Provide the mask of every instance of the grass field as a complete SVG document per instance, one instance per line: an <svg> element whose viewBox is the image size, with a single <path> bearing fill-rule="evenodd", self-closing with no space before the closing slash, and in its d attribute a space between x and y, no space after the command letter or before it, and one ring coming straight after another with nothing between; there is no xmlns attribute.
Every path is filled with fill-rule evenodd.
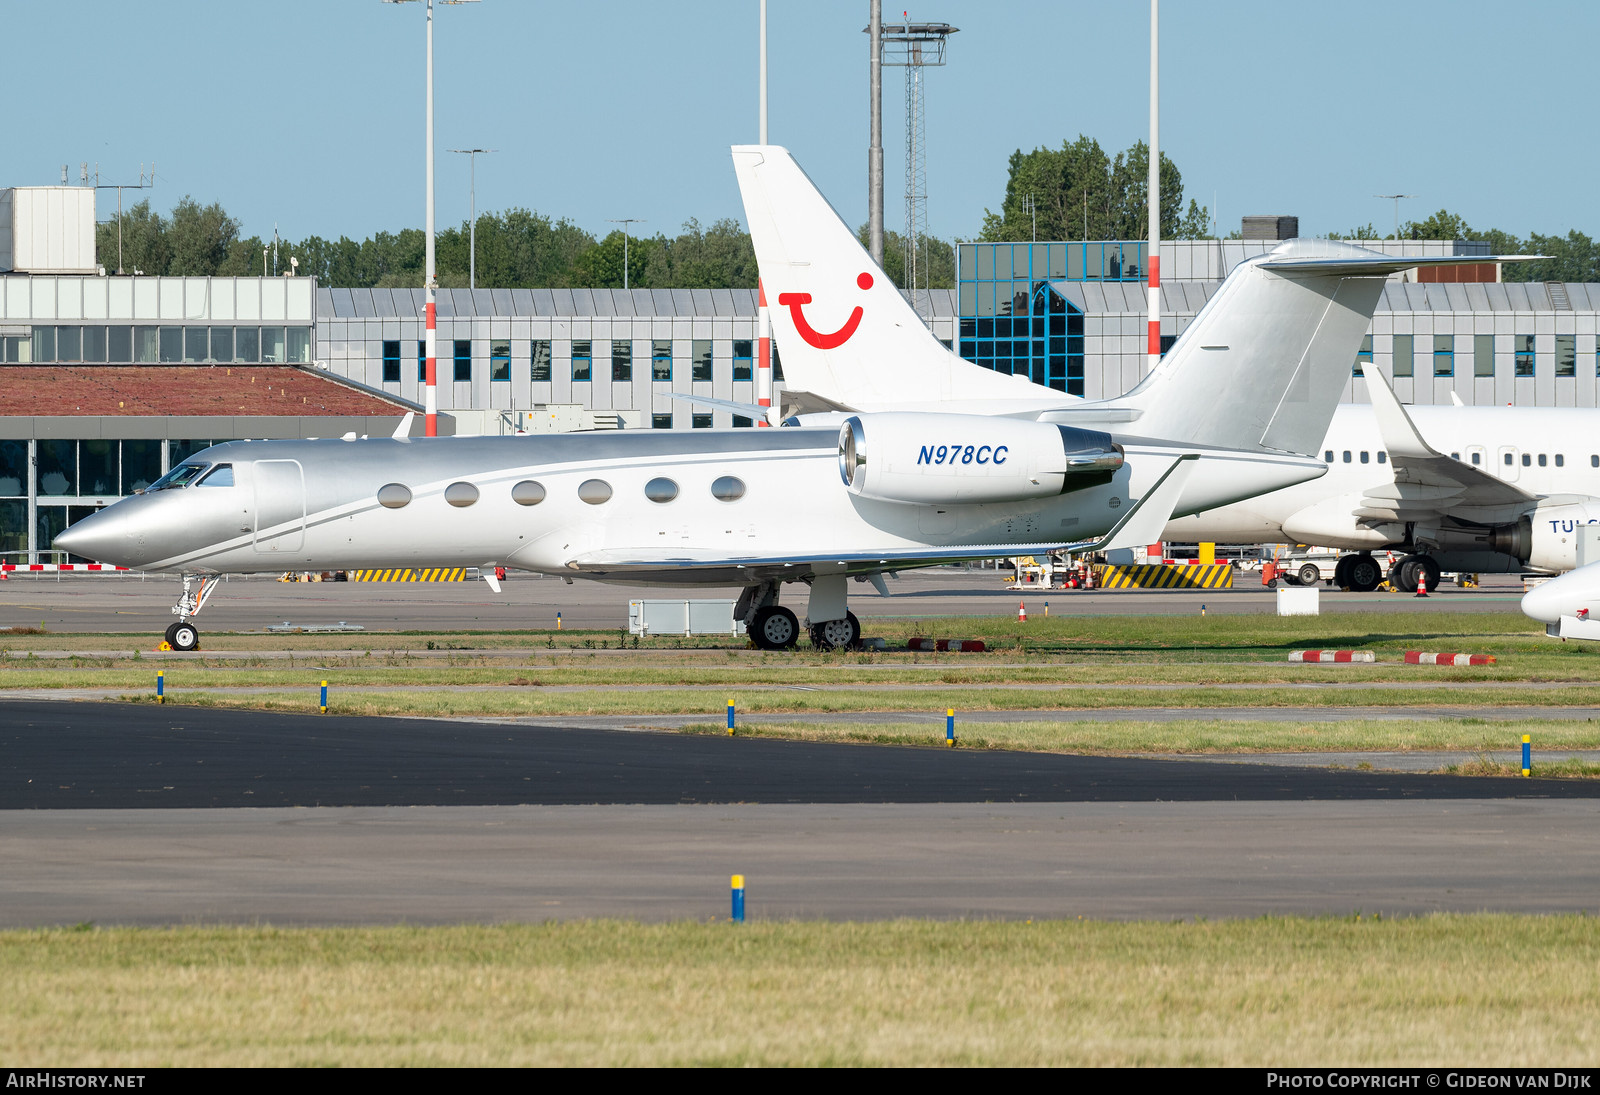
<svg viewBox="0 0 1600 1095"><path fill-rule="evenodd" d="M968 747L1111 752L1447 749L1484 752L1516 746L1520 733L1532 732L1540 749L1600 749L1600 725L1558 717L1562 708L1600 705L1600 648L1551 642L1535 623L1513 612L1381 614L1345 612L1320 616L1038 617L1026 624L999 617L875 622L870 630L901 646L910 634L984 638L993 648L985 654L761 652L724 639L633 638L613 632L474 632L365 635L214 634L201 654L156 657L124 646L126 636L0 635L0 689L103 689L101 695L153 703L155 674L161 671L170 703L316 712L320 680L328 680L334 714L451 716L706 716L720 730L723 706L731 698L750 732L803 738L910 743L937 741L943 727L873 724L869 713L1190 707L1195 717L1172 721L970 723L960 733ZM1317 720L1309 709L1339 707L1440 707L1467 709L1467 718L1346 721ZM1449 669L1401 664L1407 648L1495 654L1495 666ZM1334 666L1289 664L1287 651L1312 647L1372 650L1378 663ZM1286 708L1283 722L1207 719L1205 710L1238 706ZM1471 711L1496 706L1540 706L1550 717L1521 721L1480 719ZM761 715L864 714L858 723L762 724Z"/></svg>
<svg viewBox="0 0 1600 1095"><path fill-rule="evenodd" d="M1593 765L1556 765L1569 759L1563 751L1600 749L1600 727L1592 723L1549 720L1422 719L1278 722L1191 718L1168 721L994 722L957 723L958 746L970 749L1008 749L1098 755L1123 755L1132 753L1235 754L1291 752L1395 752L1440 751L1482 754L1520 750L1522 734L1532 735L1539 775L1591 776ZM944 719L934 716L925 724L844 722L772 723L751 720L739 723L737 734L808 740L943 747L945 743ZM1521 775L1520 765L1505 770L1485 759L1457 767L1458 774ZM726 734L725 724L708 722L684 727L686 733Z"/></svg>
<svg viewBox="0 0 1600 1095"><path fill-rule="evenodd" d="M1394 920L1353 915L1347 918L1165 923L1058 922L686 923L659 925L598 921L482 927L298 930L207 928L0 932L0 1056L34 1066L485 1065L1398 1065L1404 1064L1594 1066L1600 1059L1600 934L1589 917L1439 916Z"/></svg>

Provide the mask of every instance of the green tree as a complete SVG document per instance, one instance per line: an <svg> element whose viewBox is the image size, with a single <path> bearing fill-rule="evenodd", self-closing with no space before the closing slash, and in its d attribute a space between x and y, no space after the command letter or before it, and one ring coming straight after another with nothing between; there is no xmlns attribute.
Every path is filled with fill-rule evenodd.
<svg viewBox="0 0 1600 1095"><path fill-rule="evenodd" d="M921 288L953 288L955 284L955 253L952 244L936 237L925 236L921 239L918 254L918 281ZM904 235L886 228L884 234L884 270L897 287L906 288L906 249ZM858 238L863 247L868 247L869 226L863 225L858 228Z"/></svg>
<svg viewBox="0 0 1600 1095"><path fill-rule="evenodd" d="M239 223L228 215L219 202L203 207L186 194L175 206L165 232L170 248L170 259L166 272L170 275L208 276L216 274L228 257L231 246L238 239Z"/></svg>
<svg viewBox="0 0 1600 1095"><path fill-rule="evenodd" d="M1377 240L1383 238L1370 221L1367 225L1355 227L1344 233L1330 233L1328 238L1338 240Z"/></svg>
<svg viewBox="0 0 1600 1095"><path fill-rule="evenodd" d="M704 230L698 221L692 218L683 224L680 234L651 251L639 285L664 288L756 288L757 270L751 238L734 219L720 219Z"/></svg>
<svg viewBox="0 0 1600 1095"><path fill-rule="evenodd" d="M1080 239L1141 239L1147 235L1148 146L1142 141L1110 158L1096 141L1081 134L1075 141L1064 141L1060 149L1038 148L1026 154L1019 149L1011 155L1005 196L999 214L986 209L980 238L987 241L1008 241ZM1184 213L1181 173L1171 159L1162 153L1162 238L1199 238L1209 233L1209 210L1192 200Z"/></svg>
<svg viewBox="0 0 1600 1095"><path fill-rule="evenodd" d="M627 260L629 288L647 288L641 279L651 261L653 251L666 245L663 237L645 238L628 237L625 244L623 231L613 231L598 243L578 255L571 268L571 285L598 288L622 288L624 256Z"/></svg>
<svg viewBox="0 0 1600 1095"><path fill-rule="evenodd" d="M166 224L162 217L152 211L150 201L146 199L125 210L121 222L121 241L122 269L130 274L136 271L149 275L166 275L171 259L170 246L166 238ZM114 273L118 268L118 221L113 219L98 226L96 236L97 262Z"/></svg>

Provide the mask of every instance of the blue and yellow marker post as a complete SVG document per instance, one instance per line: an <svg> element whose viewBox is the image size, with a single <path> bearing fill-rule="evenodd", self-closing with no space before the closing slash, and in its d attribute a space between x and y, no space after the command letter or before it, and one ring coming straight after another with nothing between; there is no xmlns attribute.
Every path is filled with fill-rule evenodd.
<svg viewBox="0 0 1600 1095"><path fill-rule="evenodd" d="M735 732L735 705L733 699L729 698L726 704L726 727L728 736L733 736Z"/></svg>
<svg viewBox="0 0 1600 1095"><path fill-rule="evenodd" d="M1525 778L1531 776L1531 734L1524 734L1522 737L1522 773Z"/></svg>
<svg viewBox="0 0 1600 1095"><path fill-rule="evenodd" d="M954 747L956 743L954 713L953 708L947 708L946 735L946 741L947 747Z"/></svg>
<svg viewBox="0 0 1600 1095"><path fill-rule="evenodd" d="M320 696L320 712L326 714L328 710L328 681L321 681Z"/></svg>
<svg viewBox="0 0 1600 1095"><path fill-rule="evenodd" d="M745 921L745 877L741 874L736 874L731 876L731 908L730 919L737 924Z"/></svg>
<svg viewBox="0 0 1600 1095"><path fill-rule="evenodd" d="M164 672L158 672L156 679L156 697L158 704L164 704Z"/></svg>
<svg viewBox="0 0 1600 1095"><path fill-rule="evenodd" d="M562 630L562 614L559 610L556 617L557 631Z"/></svg>

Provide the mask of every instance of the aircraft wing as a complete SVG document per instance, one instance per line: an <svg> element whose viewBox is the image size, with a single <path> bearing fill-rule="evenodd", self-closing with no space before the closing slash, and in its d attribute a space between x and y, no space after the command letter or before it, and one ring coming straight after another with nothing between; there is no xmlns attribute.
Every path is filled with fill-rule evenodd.
<svg viewBox="0 0 1600 1095"><path fill-rule="evenodd" d="M1421 435L1379 370L1365 361L1362 366L1383 443L1395 476L1392 483L1369 489L1354 512L1358 518L1381 521L1414 521L1443 515L1453 510L1533 505L1536 496L1481 469L1439 453Z"/></svg>
<svg viewBox="0 0 1600 1095"><path fill-rule="evenodd" d="M794 577L808 573L866 574L976 560L1064 551L1071 553L1108 550L1155 543L1169 521L1200 454L1179 456L1157 481L1104 536L1093 540L1016 542L973 545L934 545L852 552L763 554L732 556L708 549L671 555L656 554L660 549L609 548L577 555L566 563L567 568L594 577L642 577L655 574L684 581L700 571L708 583L726 574L729 582L745 581L752 577Z"/></svg>

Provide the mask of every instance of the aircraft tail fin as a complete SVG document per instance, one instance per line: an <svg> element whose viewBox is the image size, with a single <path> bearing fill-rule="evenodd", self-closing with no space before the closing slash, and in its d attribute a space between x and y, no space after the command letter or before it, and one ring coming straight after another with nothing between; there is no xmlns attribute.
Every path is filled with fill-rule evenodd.
<svg viewBox="0 0 1600 1095"><path fill-rule="evenodd" d="M1349 379L1388 275L1411 267L1501 261L1478 256L1416 258L1382 254L1339 241L1296 239L1237 266L1153 371L1127 395L1083 408L1114 407L1139 414L1129 432L1184 444L1259 449L1302 454L1315 452L1323 441L1340 394Z"/></svg>
<svg viewBox="0 0 1600 1095"><path fill-rule="evenodd" d="M777 145L734 146L732 154L774 334L781 351L786 384L794 389L825 394L831 400L858 410L897 410L909 403L950 403L977 399L1062 404L1073 398L965 361L940 342L787 151Z"/></svg>

